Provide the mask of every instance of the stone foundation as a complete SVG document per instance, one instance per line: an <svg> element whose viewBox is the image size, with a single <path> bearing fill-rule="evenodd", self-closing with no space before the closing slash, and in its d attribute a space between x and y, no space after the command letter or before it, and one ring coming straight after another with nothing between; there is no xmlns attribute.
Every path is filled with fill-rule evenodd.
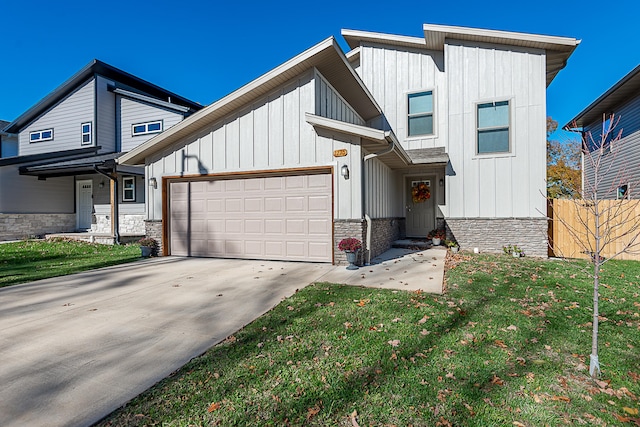
<svg viewBox="0 0 640 427"><path fill-rule="evenodd" d="M163 229L162 224L162 220L145 220L144 223L145 232L145 236L151 238L155 239L158 243L158 256L163 256L163 250L162 231Z"/></svg>
<svg viewBox="0 0 640 427"><path fill-rule="evenodd" d="M141 235L145 233L145 216L137 214L125 214L123 215L119 215L119 232L122 234L132 234ZM111 215L95 214L93 222L90 232L94 233L111 233Z"/></svg>
<svg viewBox="0 0 640 427"><path fill-rule="evenodd" d="M366 237L366 231L367 225L366 221L358 219L356 220L344 220L334 219L334 265L347 265L346 254L342 251L338 249L338 244L342 239L350 237L356 238L363 242L363 249L359 253L357 265L363 265L363 260L365 259Z"/></svg>
<svg viewBox="0 0 640 427"><path fill-rule="evenodd" d="M0 240L17 240L27 238L40 237L45 234L63 232L70 232L75 230L76 226L76 216L74 213L68 214L45 213L41 214L0 214Z"/></svg>
<svg viewBox="0 0 640 427"><path fill-rule="evenodd" d="M371 236L370 251L371 249L370 259L375 257L383 253L392 247L393 242L403 237L406 233L404 218L379 218L371 220Z"/></svg>
<svg viewBox="0 0 640 427"><path fill-rule="evenodd" d="M461 250L472 250L476 248L485 252L502 252L502 247L508 245L516 245L522 249L527 256L548 257L547 218L499 218L485 219L475 218L453 219L449 218L444 221L448 239L454 239L459 243Z"/></svg>

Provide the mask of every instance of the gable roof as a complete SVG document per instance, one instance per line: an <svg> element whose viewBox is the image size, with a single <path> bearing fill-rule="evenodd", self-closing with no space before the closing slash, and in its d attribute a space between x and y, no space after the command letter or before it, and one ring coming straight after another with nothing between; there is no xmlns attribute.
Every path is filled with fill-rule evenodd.
<svg viewBox="0 0 640 427"><path fill-rule="evenodd" d="M201 110L118 158L119 163L133 165L144 163L146 157L172 144L205 126L211 125L232 112L264 96L279 86L296 76L315 67L354 109L366 121L381 115L382 111L358 75L349 64L347 59L333 36L326 39L219 100Z"/></svg>
<svg viewBox="0 0 640 427"><path fill-rule="evenodd" d="M59 86L7 126L5 130L12 133L17 133L23 128L52 107L90 79L97 75L112 79L119 83L136 89L149 95L162 100L170 98L172 103L178 104L194 110L198 110L203 107L201 105L119 69L96 59L94 59L79 71Z"/></svg>
<svg viewBox="0 0 640 427"><path fill-rule="evenodd" d="M2 120L0 120L0 134L5 134L7 133L3 130L10 124L10 122Z"/></svg>
<svg viewBox="0 0 640 427"><path fill-rule="evenodd" d="M621 79L566 124L562 128L566 130L570 130L576 127L584 127L596 121L601 120L603 114L609 114L617 107L629 99L640 94L640 65L639 65Z"/></svg>
<svg viewBox="0 0 640 427"><path fill-rule="evenodd" d="M581 41L573 38L525 33L465 27L430 24L423 24L424 38L412 37L352 30L343 30L342 35L352 49L364 42L375 42L404 47L411 47L432 50L443 51L447 39L490 43L502 45L542 49L546 50L546 84L549 85L561 69L565 67L569 57Z"/></svg>

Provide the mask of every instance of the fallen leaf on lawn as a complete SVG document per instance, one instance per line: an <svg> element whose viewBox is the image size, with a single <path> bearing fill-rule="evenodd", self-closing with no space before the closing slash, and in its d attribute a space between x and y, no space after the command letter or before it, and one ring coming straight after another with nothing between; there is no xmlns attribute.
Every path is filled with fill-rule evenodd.
<svg viewBox="0 0 640 427"><path fill-rule="evenodd" d="M552 400L557 401L559 401L570 402L570 398L566 396L554 396L553 395Z"/></svg>
<svg viewBox="0 0 640 427"><path fill-rule="evenodd" d="M632 421L630 419L630 418L622 416L617 414L613 414L615 418L619 421L624 423Z"/></svg>
<svg viewBox="0 0 640 427"><path fill-rule="evenodd" d="M539 395L535 394L533 396L535 403L541 403L542 401L541 397Z"/></svg>
<svg viewBox="0 0 640 427"><path fill-rule="evenodd" d="M320 409L317 405L313 407L308 409L307 418L307 420L309 420L315 416L320 410Z"/></svg>
<svg viewBox="0 0 640 427"><path fill-rule="evenodd" d="M509 326L505 329L513 331L517 330L517 327L515 325L511 325Z"/></svg>
<svg viewBox="0 0 640 427"><path fill-rule="evenodd" d="M287 308L289 311L293 311L294 309L294 307L292 306L287 306Z"/></svg>
<svg viewBox="0 0 640 427"><path fill-rule="evenodd" d="M518 421L513 421L513 426L518 427L526 427L526 425Z"/></svg>
<svg viewBox="0 0 640 427"><path fill-rule="evenodd" d="M497 346L503 348L507 348L507 346L504 342L503 340L495 340L494 343Z"/></svg>
<svg viewBox="0 0 640 427"><path fill-rule="evenodd" d="M425 329L424 329L419 333L424 336L425 336L430 334L430 331L428 331Z"/></svg>
<svg viewBox="0 0 640 427"><path fill-rule="evenodd" d="M401 318L396 318L392 319L393 324L394 323L398 323L397 322L401 321Z"/></svg>
<svg viewBox="0 0 640 427"><path fill-rule="evenodd" d="M424 324L427 320L428 318L429 320L429 316L426 315L418 321L418 324Z"/></svg>
<svg viewBox="0 0 640 427"><path fill-rule="evenodd" d="M638 415L639 411L637 408L624 407L622 408L624 412L630 415Z"/></svg>
<svg viewBox="0 0 640 427"><path fill-rule="evenodd" d="M357 412L355 409L350 415L350 420L352 424L353 427L360 427L358 423L357 422Z"/></svg>
<svg viewBox="0 0 640 427"><path fill-rule="evenodd" d="M400 341L396 339L397 340L392 340L388 341L388 345L389 344L393 347L398 347L398 346L400 343Z"/></svg>
<svg viewBox="0 0 640 427"><path fill-rule="evenodd" d="M365 306L369 301L370 303L370 300L368 299L362 299L356 304L361 307Z"/></svg>
<svg viewBox="0 0 640 427"><path fill-rule="evenodd" d="M500 385L500 386L504 384L504 381L499 377L494 374L494 375L491 381L492 384Z"/></svg>
<svg viewBox="0 0 640 427"><path fill-rule="evenodd" d="M217 410L221 407L221 404L218 402L214 402L209 406L207 410L209 413L213 412Z"/></svg>
<svg viewBox="0 0 640 427"><path fill-rule="evenodd" d="M596 379L595 381L598 386L603 389L606 389L608 387L609 383L610 382L598 380Z"/></svg>
<svg viewBox="0 0 640 427"><path fill-rule="evenodd" d="M352 325L352 323L350 322L344 322L345 329L346 327L347 329L351 327Z"/></svg>

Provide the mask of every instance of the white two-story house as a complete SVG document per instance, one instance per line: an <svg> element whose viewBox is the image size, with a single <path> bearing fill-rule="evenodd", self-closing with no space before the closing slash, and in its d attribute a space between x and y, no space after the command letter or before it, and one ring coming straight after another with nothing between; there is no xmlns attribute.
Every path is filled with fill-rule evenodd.
<svg viewBox="0 0 640 427"><path fill-rule="evenodd" d="M199 109L200 105L100 61L94 60L3 129L5 136L12 136L12 145L3 145L3 155L0 159L0 240L58 232L87 231L112 237L118 242L120 235L144 235L145 201L145 181L143 168L119 165L114 160L119 156L178 123Z"/></svg>
<svg viewBox="0 0 640 427"><path fill-rule="evenodd" d="M163 253L177 255L340 262L345 258L336 245L344 237L357 237L365 243L364 262L389 248L393 241L401 237L425 237L431 229L442 228L465 249L498 250L505 244L516 244L532 255L547 256L545 180L546 154L546 89L580 42L571 38L426 24L420 38L349 30L342 33L352 50L345 54L332 37L309 49L132 150L118 160L121 165L145 165L147 177L158 183L149 192L147 202L148 233L162 239Z"/></svg>

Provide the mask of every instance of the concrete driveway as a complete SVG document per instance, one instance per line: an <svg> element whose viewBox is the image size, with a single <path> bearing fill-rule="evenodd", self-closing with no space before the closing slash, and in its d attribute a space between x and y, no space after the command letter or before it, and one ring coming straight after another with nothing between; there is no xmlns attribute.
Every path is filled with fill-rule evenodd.
<svg viewBox="0 0 640 427"><path fill-rule="evenodd" d="M373 265L353 272L326 264L164 257L0 289L0 426L86 426L92 424L276 305L284 298L312 282L327 281L403 289L421 288L432 293L441 291L444 251L419 255L409 252L378 259Z"/></svg>

